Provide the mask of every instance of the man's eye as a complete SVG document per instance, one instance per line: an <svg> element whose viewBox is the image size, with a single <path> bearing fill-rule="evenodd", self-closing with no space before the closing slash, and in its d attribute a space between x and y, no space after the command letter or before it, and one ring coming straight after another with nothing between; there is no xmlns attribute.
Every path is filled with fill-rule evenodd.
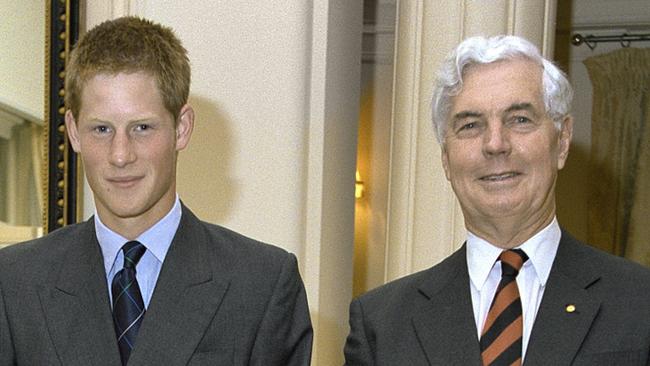
<svg viewBox="0 0 650 366"><path fill-rule="evenodd" d="M150 125L146 124L138 124L135 129L137 130L135 131L146 131L150 129L151 128Z"/></svg>
<svg viewBox="0 0 650 366"><path fill-rule="evenodd" d="M459 131L465 130L469 130L474 128L478 125L474 122L464 123L460 128Z"/></svg>
<svg viewBox="0 0 650 366"><path fill-rule="evenodd" d="M532 121L527 117L521 116L520 116L516 116L514 119L515 123L519 124L528 123Z"/></svg>
<svg viewBox="0 0 650 366"><path fill-rule="evenodd" d="M103 134L109 132L109 128L106 126L98 126L94 127L94 129L95 132Z"/></svg>

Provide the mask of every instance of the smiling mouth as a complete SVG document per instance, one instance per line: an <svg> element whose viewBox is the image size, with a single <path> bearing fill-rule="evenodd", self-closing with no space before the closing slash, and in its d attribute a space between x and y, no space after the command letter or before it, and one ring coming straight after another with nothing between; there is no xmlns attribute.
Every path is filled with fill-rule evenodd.
<svg viewBox="0 0 650 366"><path fill-rule="evenodd" d="M520 173L516 172L504 172L506 173L493 174L487 175L479 178L479 180L487 182L498 182L508 180L520 175Z"/></svg>
<svg viewBox="0 0 650 366"><path fill-rule="evenodd" d="M134 184L141 179L141 177L137 177L133 176L134 177L119 177L107 179L109 182L115 185L125 187L130 186Z"/></svg>

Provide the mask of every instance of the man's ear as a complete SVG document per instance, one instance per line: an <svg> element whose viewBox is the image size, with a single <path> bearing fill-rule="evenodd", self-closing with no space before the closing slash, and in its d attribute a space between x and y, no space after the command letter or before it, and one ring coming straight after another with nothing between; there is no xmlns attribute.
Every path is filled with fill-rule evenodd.
<svg viewBox="0 0 650 366"><path fill-rule="evenodd" d="M445 175L448 181L450 180L449 162L448 157L447 149L446 148L444 140L440 145L441 149L441 159L443 170L444 168Z"/></svg>
<svg viewBox="0 0 650 366"><path fill-rule="evenodd" d="M188 144L193 130L195 117L193 109L189 104L185 104L181 109L179 114L177 123L176 128L176 151L182 150L186 148Z"/></svg>
<svg viewBox="0 0 650 366"><path fill-rule="evenodd" d="M565 164L568 157L570 145L571 144L573 128L573 120L572 116L568 115L564 119L561 124L561 127L559 135L558 154L558 170L563 168Z"/></svg>
<svg viewBox="0 0 650 366"><path fill-rule="evenodd" d="M68 137L69 140L73 149L76 153L80 153L80 142L78 133L77 124L71 110L68 109L65 114L65 125Z"/></svg>

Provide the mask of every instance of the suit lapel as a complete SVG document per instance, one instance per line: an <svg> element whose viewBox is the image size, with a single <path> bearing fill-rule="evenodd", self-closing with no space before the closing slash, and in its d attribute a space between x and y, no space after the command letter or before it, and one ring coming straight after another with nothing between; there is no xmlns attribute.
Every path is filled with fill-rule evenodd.
<svg viewBox="0 0 650 366"><path fill-rule="evenodd" d="M525 365L567 365L571 363L588 332L594 319L598 313L601 301L588 293L587 288L600 279L597 269L591 262L588 252L581 250L581 244L576 241L563 231L562 237L543 297L532 331L525 360ZM573 305L575 310L571 309L568 305Z"/></svg>
<svg viewBox="0 0 650 366"><path fill-rule="evenodd" d="M211 320L214 316L228 288L228 271L224 268L217 268L214 272L209 258L212 254L208 245L210 240L205 229L198 220L190 211L183 207L181 222L165 260L136 342L136 346L129 360L129 365L149 365L154 360L161 360L166 364L186 364L194 352Z"/></svg>
<svg viewBox="0 0 650 366"><path fill-rule="evenodd" d="M435 267L431 271L424 279L419 289L422 295L429 299L422 312L414 316L412 320L417 336L430 364L435 365L481 365L480 352L470 295L469 280L466 258L466 249L464 245L460 250Z"/></svg>
<svg viewBox="0 0 650 366"><path fill-rule="evenodd" d="M46 285L38 291L49 332L57 354L64 365L114 365L120 363L108 296L105 273L101 253L95 236L93 219L79 225L79 234L75 243L53 243L53 249L63 251L54 255L64 256L56 281L51 285Z"/></svg>

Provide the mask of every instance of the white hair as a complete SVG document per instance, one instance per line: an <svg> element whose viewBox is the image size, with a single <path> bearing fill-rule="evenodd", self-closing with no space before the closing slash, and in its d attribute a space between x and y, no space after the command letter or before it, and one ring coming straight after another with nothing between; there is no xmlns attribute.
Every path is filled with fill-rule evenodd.
<svg viewBox="0 0 650 366"><path fill-rule="evenodd" d="M458 45L445 60L438 74L433 88L432 105L432 119L438 141L442 144L446 132L447 122L454 96L458 95L462 89L464 72L472 65L493 63L498 61L525 58L539 65L542 69L542 83L545 112L554 121L556 128L560 129L562 120L569 114L573 93L571 86L564 73L550 61L542 57L536 46L521 37L500 35L488 38L480 36L468 38Z"/></svg>

